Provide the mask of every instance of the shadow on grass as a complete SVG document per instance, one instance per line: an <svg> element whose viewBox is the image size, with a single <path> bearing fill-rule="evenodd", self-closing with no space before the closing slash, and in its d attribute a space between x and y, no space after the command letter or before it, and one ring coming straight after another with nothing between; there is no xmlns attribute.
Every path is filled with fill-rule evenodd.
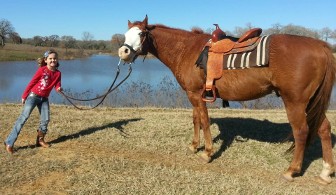
<svg viewBox="0 0 336 195"><path fill-rule="evenodd" d="M257 140L261 142L276 143L281 143L285 141L291 133L292 131L289 123L274 123L267 120L258 120L250 118L211 118L211 123L217 124L219 128L220 133L212 140L215 142L222 141L222 144L216 153L213 155L212 160L219 158L231 144L235 141L245 141L249 139ZM306 150L302 167L302 172L303 174L314 160L322 158L322 148L320 140L317 135L314 142L310 144ZM336 136L332 133L332 147L334 147L336 140ZM293 142L293 139L287 141ZM322 168L322 162L321 165Z"/></svg>
<svg viewBox="0 0 336 195"><path fill-rule="evenodd" d="M121 134L126 137L127 135L128 134L123 131L123 126L129 124L127 123L132 122L142 120L141 118L134 118L136 119L131 119L123 120L111 123L101 126L97 127L93 127L85 129L77 133L65 136L62 136L54 140L49 142L49 143L54 144L66 141L72 139L76 139L80 137L80 136L84 136L92 134L98 131L100 131L104 130L108 128L113 128L111 127L118 129Z"/></svg>
<svg viewBox="0 0 336 195"><path fill-rule="evenodd" d="M80 136L84 136L92 134L96 132L104 130L108 128L114 128L118 129L122 136L127 137L128 133L124 132L123 126L129 124L127 123L138 121L143 119L139 118L133 118L135 119L131 119L123 120L111 123L101 126L96 127L98 126L88 128L73 134L62 136L56 139L49 142L47 143L54 144L55 144L63 142L68 140L75 139L79 138ZM30 145L26 146L23 146L18 148L18 150L22 149L31 148L35 147L35 145Z"/></svg>

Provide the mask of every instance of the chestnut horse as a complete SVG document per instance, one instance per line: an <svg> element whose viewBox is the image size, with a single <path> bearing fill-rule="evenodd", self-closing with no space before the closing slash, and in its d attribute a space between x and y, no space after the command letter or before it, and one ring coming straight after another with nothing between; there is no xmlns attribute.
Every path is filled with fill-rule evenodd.
<svg viewBox="0 0 336 195"><path fill-rule="evenodd" d="M215 82L217 97L231 101L241 101L250 100L262 97L275 91L283 100L294 139L292 147L293 159L288 169L282 174L287 181L293 181L293 177L301 171L305 148L317 134L321 139L323 155L323 167L317 181L324 183L331 183L330 175L334 173L334 164L332 152L331 127L326 115L335 78L336 62L329 46L325 42L308 37L281 34L272 36L269 45L269 63L267 67L246 69L224 70L222 77ZM205 149L201 156L203 160L209 163L214 152L209 123L208 111L205 103L202 99L202 94L206 79L204 70L194 65L204 46L212 36L199 31L188 31L169 27L162 25L149 25L147 15L144 20L132 23L128 21L128 30L125 34L125 43L119 49L119 57L127 63L132 63L140 55L145 55L149 52L155 56L171 70L180 85L185 91L193 107L193 114L194 134L192 142L189 148L192 152L196 152L200 144L200 129L204 131Z"/></svg>

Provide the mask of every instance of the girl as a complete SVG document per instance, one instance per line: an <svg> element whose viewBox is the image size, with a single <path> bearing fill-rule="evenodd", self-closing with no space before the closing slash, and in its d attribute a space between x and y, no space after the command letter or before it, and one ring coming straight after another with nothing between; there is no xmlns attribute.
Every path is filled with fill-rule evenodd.
<svg viewBox="0 0 336 195"><path fill-rule="evenodd" d="M13 147L16 140L23 126L29 117L34 108L37 106L40 114L40 123L39 128L37 131L37 135L36 146L49 147L50 145L44 141L45 134L47 133L47 129L50 118L50 111L48 98L52 88L55 88L58 93L62 90L61 85L61 73L58 69L59 64L58 61L58 53L52 50L45 52L43 59L39 58L38 61L39 67L32 79L27 86L23 93L22 98L22 104L24 104L23 110L21 114L17 120L11 132L4 143L7 152L11 154L14 152Z"/></svg>

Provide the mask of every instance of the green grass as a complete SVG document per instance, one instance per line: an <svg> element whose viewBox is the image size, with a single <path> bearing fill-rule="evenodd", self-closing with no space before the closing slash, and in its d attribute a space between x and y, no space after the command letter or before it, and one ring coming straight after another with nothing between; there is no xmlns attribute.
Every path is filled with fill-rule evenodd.
<svg viewBox="0 0 336 195"><path fill-rule="evenodd" d="M24 127L16 143L15 149L16 153L12 156L8 155L4 149L0 150L0 190L1 194L186 194L335 194L336 185L335 176L331 185L323 186L315 182L314 177L319 174L322 168L322 161L318 142L314 143L307 151L304 165L307 169L291 183L286 182L280 178L281 173L288 168L292 155L283 154L291 146L290 142L280 143L291 131L284 110L250 110L228 109L210 109L209 114L216 155L212 163L206 164L199 161L198 154L187 154L187 148L191 141L193 133L192 124L192 109L142 108L116 108L100 107L93 110L81 111L69 106L51 105L51 121L46 139L53 147L46 149L32 147L35 140L36 128L39 122L38 110L34 111ZM0 135L3 141L10 131L15 121L21 112L22 106L15 104L0 104ZM336 111L328 111L328 117L332 123L333 139L335 145L336 123ZM334 146L333 151L334 159L336 156L336 150Z"/></svg>

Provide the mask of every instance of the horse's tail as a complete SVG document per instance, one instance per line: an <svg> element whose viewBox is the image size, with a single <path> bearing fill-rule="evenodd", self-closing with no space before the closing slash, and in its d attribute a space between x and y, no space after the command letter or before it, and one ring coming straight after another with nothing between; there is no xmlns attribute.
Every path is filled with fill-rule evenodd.
<svg viewBox="0 0 336 195"><path fill-rule="evenodd" d="M325 118L325 114L329 106L332 89L335 81L336 67L336 60L331 51L330 47L325 44L323 50L326 55L327 63L324 77L320 85L317 90L313 96L310 100L308 105L306 109L307 119L309 130L306 145L307 147L311 143L317 134L317 132L322 123ZM294 142L291 147L286 152L292 152L295 146Z"/></svg>

